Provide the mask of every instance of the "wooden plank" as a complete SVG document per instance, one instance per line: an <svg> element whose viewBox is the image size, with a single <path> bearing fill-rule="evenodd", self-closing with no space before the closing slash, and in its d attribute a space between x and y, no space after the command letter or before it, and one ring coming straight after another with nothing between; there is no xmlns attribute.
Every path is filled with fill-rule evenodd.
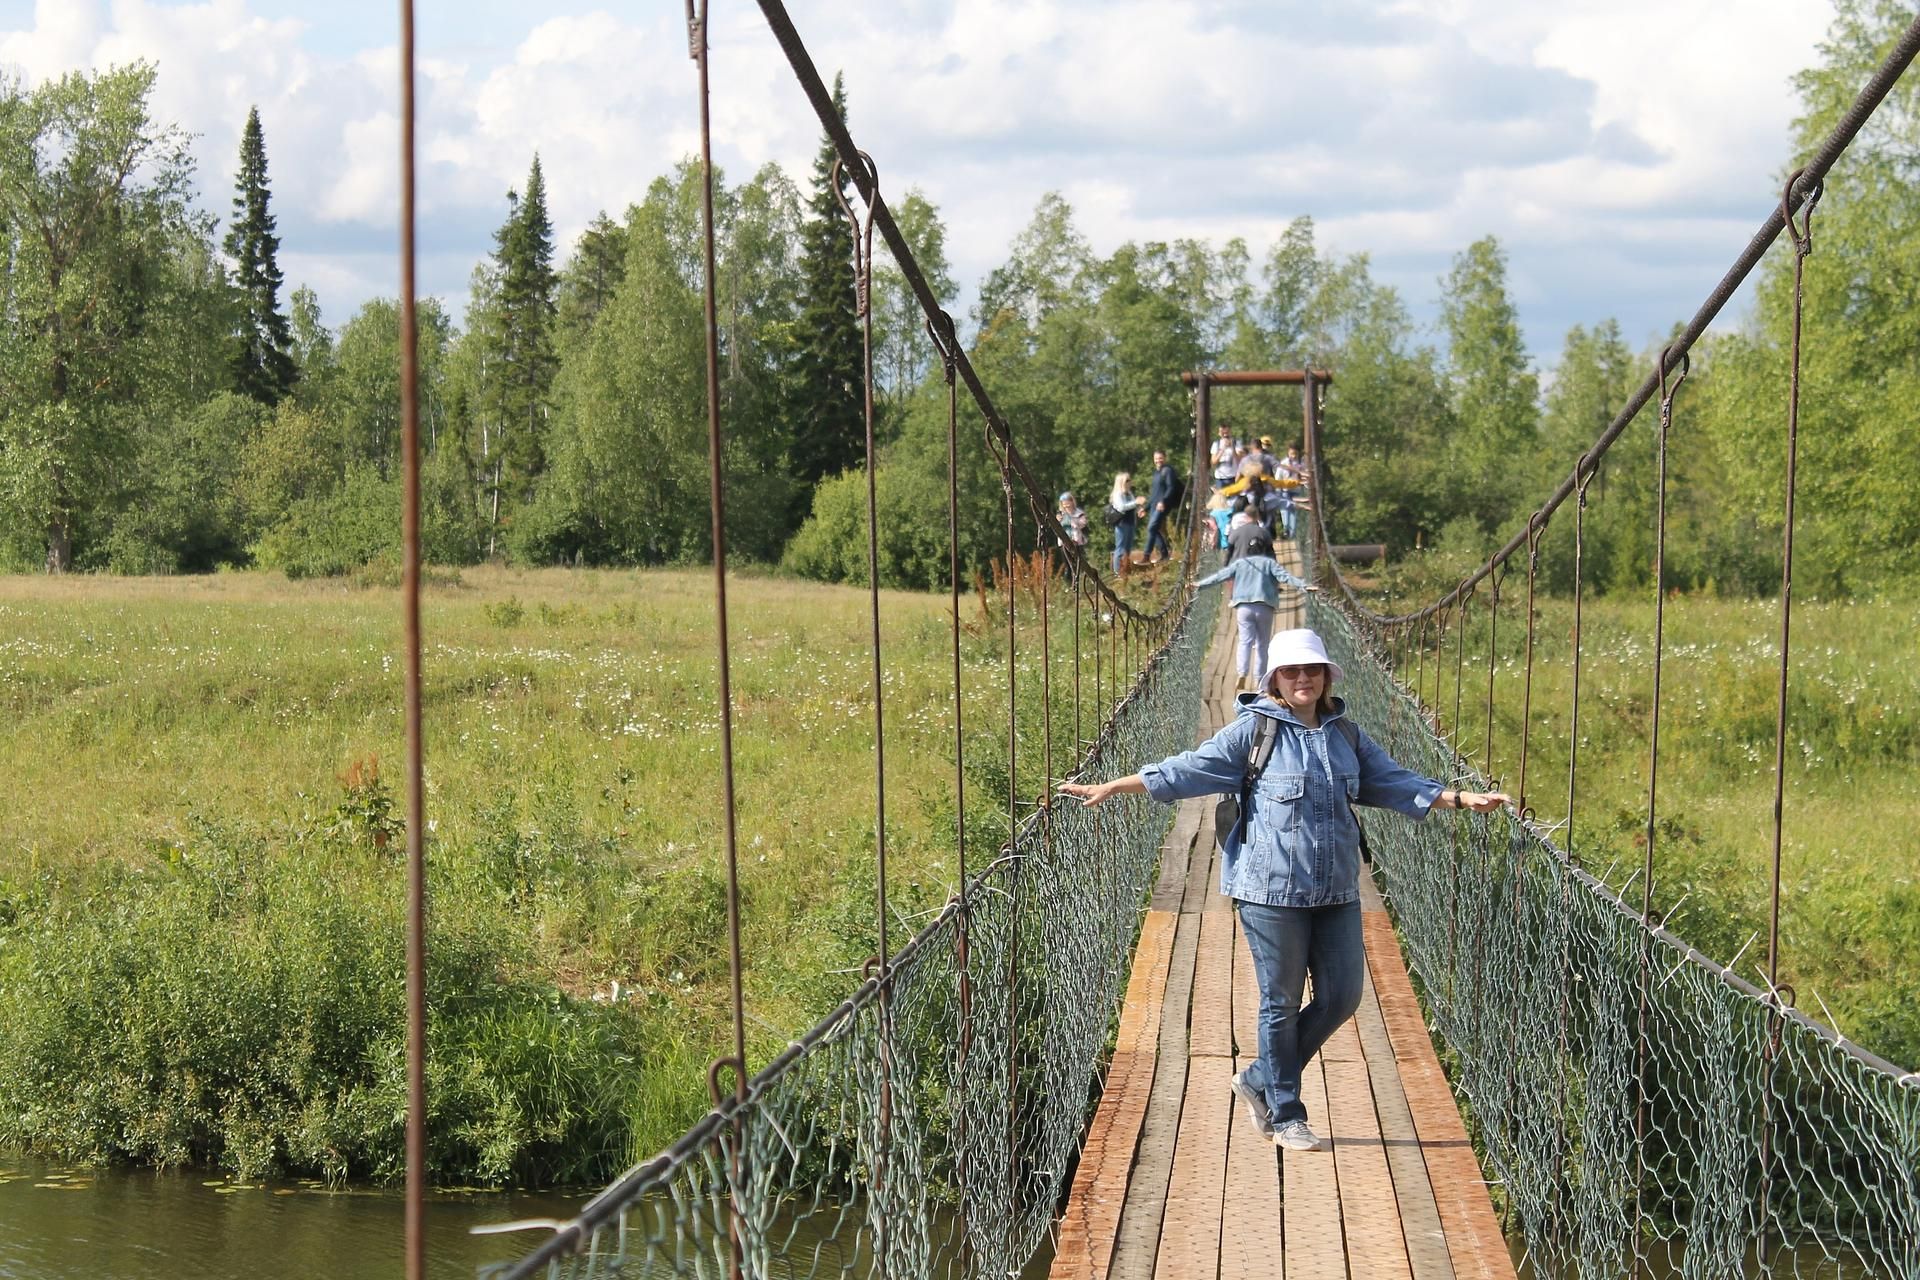
<svg viewBox="0 0 1920 1280"><path fill-rule="evenodd" d="M1363 928L1373 982L1433 1190L1455 1276L1488 1280L1512 1280L1515 1272L1461 1117L1430 1041L1387 914L1363 911Z"/></svg>
<svg viewBox="0 0 1920 1280"><path fill-rule="evenodd" d="M1116 1236L1109 1275L1116 1280L1151 1280L1161 1224L1165 1211L1187 1075L1188 1016L1200 922L1198 914L1181 913L1178 917L1157 1045L1158 1062Z"/></svg>
<svg viewBox="0 0 1920 1280"><path fill-rule="evenodd" d="M1199 913L1205 911L1217 880L1214 870L1215 845L1213 837L1214 827L1212 813L1215 798L1210 796L1186 803L1202 807L1203 811L1193 850L1188 864L1189 874L1183 891L1180 909L1183 913Z"/></svg>
<svg viewBox="0 0 1920 1280"><path fill-rule="evenodd" d="M1086 1136L1060 1231L1050 1276L1054 1280L1099 1280L1107 1274L1126 1190L1155 1075L1162 1010L1178 920L1170 912L1148 912L1134 957L1114 1053L1098 1107Z"/></svg>
<svg viewBox="0 0 1920 1280"><path fill-rule="evenodd" d="M1287 1280L1345 1280L1348 1274L1335 1155L1323 1145L1322 1151L1282 1151L1284 1274ZM1318 1056L1303 1070L1301 1096L1307 1110L1309 1124L1321 1135L1327 1132L1327 1098L1322 1064Z"/></svg>
<svg viewBox="0 0 1920 1280"><path fill-rule="evenodd" d="M1149 906L1151 910L1178 911L1192 873L1190 863L1195 854L1195 842L1201 836L1200 827L1204 818L1205 801L1188 801L1179 805L1172 828L1162 846L1159 872Z"/></svg>
<svg viewBox="0 0 1920 1280"><path fill-rule="evenodd" d="M1229 1058L1233 1051L1232 1002L1232 974L1234 915L1215 894L1216 908L1202 913L1191 1013L1189 1056Z"/></svg>
<svg viewBox="0 0 1920 1280"><path fill-rule="evenodd" d="M1173 1189L1163 1218L1153 1280L1215 1280L1220 1261L1227 1180L1228 1141L1233 1099L1227 1084L1233 1068L1228 1056L1191 1056L1172 1175Z"/></svg>
<svg viewBox="0 0 1920 1280"><path fill-rule="evenodd" d="M1454 1274L1427 1169L1401 1083L1393 1050L1369 974L1363 985L1362 1001L1355 1023L1366 1060L1384 1152L1392 1180L1413 1280L1454 1280Z"/></svg>
<svg viewBox="0 0 1920 1280"><path fill-rule="evenodd" d="M1349 1268L1354 1276L1411 1279L1411 1268L1393 1184L1384 1153L1367 1066L1357 1033L1350 1019L1329 1042L1322 1055L1328 1100L1328 1136L1335 1156Z"/></svg>
<svg viewBox="0 0 1920 1280"><path fill-rule="evenodd" d="M1244 1104L1229 1095L1232 1117L1229 1140L1227 1181L1230 1219L1222 1230L1218 1280L1283 1280L1282 1224L1278 1149L1255 1127ZM1251 1054L1237 1058L1236 1067L1242 1070L1255 1059Z"/></svg>

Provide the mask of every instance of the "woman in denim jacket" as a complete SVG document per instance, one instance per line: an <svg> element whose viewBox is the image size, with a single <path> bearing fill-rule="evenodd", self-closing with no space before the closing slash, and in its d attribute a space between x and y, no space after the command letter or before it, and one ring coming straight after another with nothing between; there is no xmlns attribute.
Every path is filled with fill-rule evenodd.
<svg viewBox="0 0 1920 1280"><path fill-rule="evenodd" d="M1352 803L1378 805L1421 820L1435 807L1489 812L1510 800L1505 794L1453 790L1401 767L1362 732L1352 742L1334 723L1345 716L1344 702L1330 692L1343 673L1314 631L1303 629L1280 632L1269 649L1262 692L1239 695L1240 715L1204 744L1125 777L1098 784L1062 783L1059 790L1093 806L1116 794L1145 794L1162 803L1241 790L1262 718L1278 724L1273 749L1237 828L1223 836L1222 893L1234 901L1262 992L1258 1060L1232 1079L1233 1091L1247 1103L1256 1126L1282 1147L1311 1151L1321 1144L1308 1125L1299 1086L1304 1066L1360 1004L1365 961L1358 896L1360 846ZM1307 977L1313 979L1313 1002L1301 1008Z"/></svg>

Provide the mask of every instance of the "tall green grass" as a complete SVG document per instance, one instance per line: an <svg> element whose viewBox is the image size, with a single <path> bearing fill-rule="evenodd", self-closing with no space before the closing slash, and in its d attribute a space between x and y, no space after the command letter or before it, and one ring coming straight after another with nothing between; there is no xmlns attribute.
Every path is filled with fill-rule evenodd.
<svg viewBox="0 0 1920 1280"><path fill-rule="evenodd" d="M84 1158L387 1178L399 1165L403 1091L400 638L396 597L383 587L225 575L182 580L0 578L0 712L16 730L0 742L12 803L0 820L0 1144ZM481 570L431 588L424 607L431 939L433 1165L441 1181L528 1185L592 1180L667 1142L705 1108L704 1064L726 1047L721 780L710 577L700 574ZM874 766L866 594L750 576L732 584L732 666L748 999L756 1063L843 996L873 945ZM949 613L945 597L888 593L882 606L891 902L898 940L957 886ZM978 866L1006 831L1007 678L1000 599L969 594L962 607L970 843ZM1021 598L1017 796L1041 792L1042 671L1036 610ZM1060 598L1052 634L1054 772L1076 758L1072 609ZM1093 649L1103 630L1082 611L1080 733L1091 737L1118 685L1109 666L1096 693Z"/></svg>
<svg viewBox="0 0 1920 1280"><path fill-rule="evenodd" d="M1799 1006L1866 1047L1908 1068L1920 1065L1920 1004L1913 976L1920 957L1920 665L1920 601L1797 602L1792 641L1783 817L1780 978L1794 986ZM1757 983L1764 974L1771 900L1774 764L1779 638L1777 601L1674 596L1665 610L1653 903L1676 933ZM1585 866L1639 904L1647 842L1654 651L1651 601L1610 597L1586 600L1583 617L1579 757L1571 833L1559 832ZM1544 825L1564 822L1569 810L1568 762L1572 737L1572 601L1554 598L1538 605L1525 798ZM1475 766L1486 770L1489 622L1483 589L1464 630L1449 635L1442 652L1406 653L1402 678L1419 683ZM1526 626L1523 599L1509 582L1500 613L1493 667L1492 774L1510 789L1518 788Z"/></svg>

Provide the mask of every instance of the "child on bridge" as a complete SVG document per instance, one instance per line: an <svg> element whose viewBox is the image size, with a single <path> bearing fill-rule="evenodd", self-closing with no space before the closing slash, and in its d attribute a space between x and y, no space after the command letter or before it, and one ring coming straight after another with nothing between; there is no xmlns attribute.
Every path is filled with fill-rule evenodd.
<svg viewBox="0 0 1920 1280"><path fill-rule="evenodd" d="M1239 633L1235 649L1237 678L1236 694L1257 690L1262 661L1268 652L1281 584L1303 592L1319 590L1286 570L1273 558L1271 543L1258 543L1259 553L1238 556L1217 572L1194 582L1197 589L1232 580L1232 601Z"/></svg>
<svg viewBox="0 0 1920 1280"><path fill-rule="evenodd" d="M1232 1091L1246 1103L1255 1125L1281 1147L1313 1151L1321 1142L1309 1126L1300 1091L1303 1067L1359 1005L1366 963L1358 895L1361 838L1354 803L1390 808L1418 820L1437 807L1486 813L1510 801L1506 794L1454 790L1407 770L1345 719L1345 703L1330 692L1343 673L1312 629L1281 632L1270 647L1262 692L1239 695L1239 716L1202 745L1119 779L1098 783L1061 783L1058 790L1092 807L1117 794L1145 794L1162 803L1236 791L1243 798L1232 830L1215 833L1222 845L1222 893L1233 901L1254 965L1261 996L1258 1060L1232 1079ZM1301 1008L1307 977L1312 976L1313 1002Z"/></svg>

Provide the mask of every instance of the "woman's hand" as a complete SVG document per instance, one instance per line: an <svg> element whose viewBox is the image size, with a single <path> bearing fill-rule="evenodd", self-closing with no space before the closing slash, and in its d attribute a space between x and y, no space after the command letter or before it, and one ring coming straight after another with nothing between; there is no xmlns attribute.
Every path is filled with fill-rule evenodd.
<svg viewBox="0 0 1920 1280"><path fill-rule="evenodd" d="M1468 791L1456 791L1454 807L1479 813L1491 812L1511 802L1511 797L1504 793L1484 793Z"/></svg>
<svg viewBox="0 0 1920 1280"><path fill-rule="evenodd" d="M1063 782L1057 785L1058 793L1076 798L1086 807L1093 807L1115 795L1124 794L1145 794L1146 790L1144 782L1138 773L1126 777L1094 784Z"/></svg>

